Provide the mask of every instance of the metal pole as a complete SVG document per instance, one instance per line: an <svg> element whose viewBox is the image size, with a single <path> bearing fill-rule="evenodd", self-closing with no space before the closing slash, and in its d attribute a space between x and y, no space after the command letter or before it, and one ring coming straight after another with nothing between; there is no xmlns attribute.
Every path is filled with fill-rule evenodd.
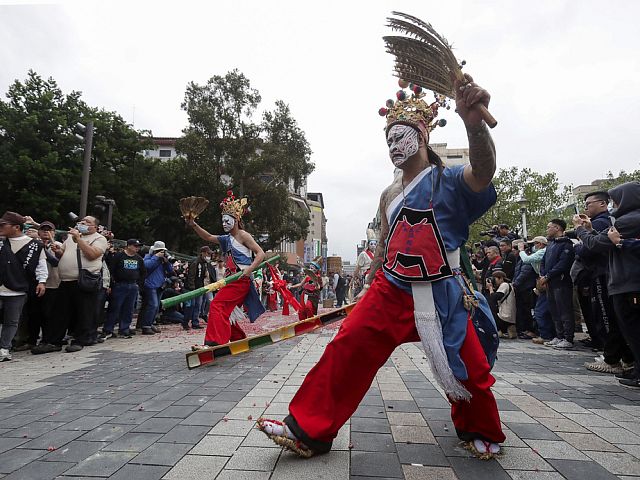
<svg viewBox="0 0 640 480"><path fill-rule="evenodd" d="M522 214L522 224L523 236L526 241L528 234L527 230L526 215L526 211L524 208L521 210Z"/></svg>
<svg viewBox="0 0 640 480"><path fill-rule="evenodd" d="M112 217L114 204L113 202L109 202L108 207L107 230L111 230L112 221Z"/></svg>
<svg viewBox="0 0 640 480"><path fill-rule="evenodd" d="M80 217L81 219L85 217L87 213L88 190L91 165L91 156L93 133L93 120L86 123L85 139L84 154L82 176L81 186Z"/></svg>

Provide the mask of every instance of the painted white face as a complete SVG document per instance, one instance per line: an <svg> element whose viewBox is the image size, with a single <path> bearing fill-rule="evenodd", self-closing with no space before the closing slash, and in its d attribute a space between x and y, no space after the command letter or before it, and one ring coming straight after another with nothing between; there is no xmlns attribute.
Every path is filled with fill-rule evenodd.
<svg viewBox="0 0 640 480"><path fill-rule="evenodd" d="M235 224L235 219L234 217L230 215L225 214L223 215L222 216L222 223L223 229L226 233L230 232L233 228Z"/></svg>
<svg viewBox="0 0 640 480"><path fill-rule="evenodd" d="M377 242L375 241L370 241L368 244L369 250L373 251L375 250L377 246Z"/></svg>
<svg viewBox="0 0 640 480"><path fill-rule="evenodd" d="M387 137L387 143L389 147L389 154L394 166L398 167L401 165L412 156L418 152L419 146L419 134L417 130L406 125L394 125L389 131Z"/></svg>

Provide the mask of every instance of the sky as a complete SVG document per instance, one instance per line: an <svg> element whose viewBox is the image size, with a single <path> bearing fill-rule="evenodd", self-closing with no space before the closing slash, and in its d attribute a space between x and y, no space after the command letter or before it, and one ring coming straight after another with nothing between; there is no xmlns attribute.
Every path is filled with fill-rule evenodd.
<svg viewBox="0 0 640 480"><path fill-rule="evenodd" d="M528 167L543 173L556 172L562 184L582 185L613 171L640 169L636 140L640 123L640 39L636 23L640 13L640 2L634 0L600 1L585 0L521 1L393 1L373 0L354 2L328 0L321 2L237 0L233 2L157 1L8 2L0 0L0 92L4 93L15 79L24 79L30 68L45 77L53 77L64 91L79 90L89 104L117 112L138 129L150 129L155 136L180 136L188 120L180 107L188 81L202 83L237 67L263 95L262 109L272 109L276 100L285 100L310 143L315 170L308 180L308 191L323 193L330 253L355 261L357 243L366 236L366 226L376 213L381 191L392 181L393 167L388 157L384 135L384 120L376 112L399 88L392 74L393 58L385 52L382 36L390 32L384 23L392 10L403 11L429 22L453 44L455 54L466 61L465 71L492 94L490 109L499 123L492 133L496 145L498 167ZM432 133L431 142L446 143L451 148L468 146L461 119L452 110L443 115L449 125Z"/></svg>

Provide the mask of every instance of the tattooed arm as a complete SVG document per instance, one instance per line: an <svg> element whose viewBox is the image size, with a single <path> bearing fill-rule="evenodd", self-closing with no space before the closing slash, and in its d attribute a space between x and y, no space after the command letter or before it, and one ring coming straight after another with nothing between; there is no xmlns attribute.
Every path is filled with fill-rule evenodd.
<svg viewBox="0 0 640 480"><path fill-rule="evenodd" d="M465 74L465 82L454 82L456 94L456 110L464 122L466 127L469 144L470 165L464 168L464 180L471 189L476 192L482 191L490 184L496 169L496 155L495 146L486 125L474 105L481 104L488 108L490 98L490 94L475 83L470 75Z"/></svg>

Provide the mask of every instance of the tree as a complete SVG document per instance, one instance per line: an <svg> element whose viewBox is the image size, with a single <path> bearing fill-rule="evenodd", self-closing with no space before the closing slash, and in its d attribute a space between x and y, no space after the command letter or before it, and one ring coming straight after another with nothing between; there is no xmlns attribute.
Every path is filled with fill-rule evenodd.
<svg viewBox="0 0 640 480"><path fill-rule="evenodd" d="M95 128L89 194L89 201L96 195L103 195L116 199L117 206L114 212L113 227L120 238L137 237L150 241L154 234L147 221L156 199L161 198L164 193L157 188L157 179L163 175L159 163L143 157L139 152L148 147L149 132L133 130L118 114L89 106L82 100L80 92L63 93L52 78L45 80L30 70L24 83L17 80L10 86L7 95L8 101L0 101L0 182L0 207L31 215L38 220L49 219L64 228L70 221L66 214L70 211L78 212L80 195L79 191L82 168L82 142L75 137L75 123L93 120ZM93 203L89 203L87 211L92 212Z"/></svg>
<svg viewBox="0 0 640 480"><path fill-rule="evenodd" d="M607 174L606 180L599 186L599 189L608 190L618 185L632 181L640 181L640 169L633 171L628 173L622 169L616 177L610 170Z"/></svg>
<svg viewBox="0 0 640 480"><path fill-rule="evenodd" d="M275 248L283 239L294 240L306 237L308 226L308 215L303 215L289 198L290 188L297 189L314 169L310 159L311 151L303 131L299 128L288 107L283 101L277 101L274 111L265 111L261 123L255 123L252 118L261 101L259 91L252 88L249 80L237 69L222 76L213 76L204 86L191 82L187 87L182 107L188 114L189 124L176 146L178 151L187 157L175 162L176 173L187 186L190 195L200 195L215 200L223 198L230 187L237 196L249 196L251 211L245 220L247 229L259 238L264 248ZM209 225L213 231L220 231L218 203L213 203L201 220ZM232 185L225 184L221 179L224 174L232 179Z"/></svg>
<svg viewBox="0 0 640 480"><path fill-rule="evenodd" d="M495 177L493 182L497 192L497 202L480 219L471 226L469 240L474 241L479 241L488 237L480 235L484 231L490 230L496 225L505 223L511 227L521 229L521 218L520 207L517 202L523 196L528 202L526 215L528 236L543 235L549 220L554 216L554 212L561 208L567 203L571 190L569 186L561 187L555 172L540 174L528 168L511 167L507 169L500 169Z"/></svg>

